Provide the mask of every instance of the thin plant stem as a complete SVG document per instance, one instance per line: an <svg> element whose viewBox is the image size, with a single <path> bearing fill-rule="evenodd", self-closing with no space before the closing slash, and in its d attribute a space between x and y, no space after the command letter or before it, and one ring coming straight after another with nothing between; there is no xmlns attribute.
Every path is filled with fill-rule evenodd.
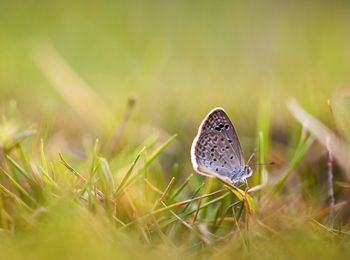
<svg viewBox="0 0 350 260"><path fill-rule="evenodd" d="M330 146L330 140L331 139L327 138L327 158L328 156L327 165L328 185L329 206L330 210L329 211L329 223L331 228L335 227L334 226L334 212L335 202L333 184L333 157L332 152Z"/></svg>

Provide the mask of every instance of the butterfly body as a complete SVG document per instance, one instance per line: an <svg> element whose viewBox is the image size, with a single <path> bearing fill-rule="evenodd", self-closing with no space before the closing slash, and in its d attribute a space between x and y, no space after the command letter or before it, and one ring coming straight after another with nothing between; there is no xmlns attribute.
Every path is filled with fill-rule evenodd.
<svg viewBox="0 0 350 260"><path fill-rule="evenodd" d="M194 169L200 174L212 177L216 177L231 181L232 183L241 182L245 182L247 178L252 175L252 169L245 164L240 144L234 127L226 113L222 108L214 108L205 118L199 128L197 136L194 139L191 149L191 159Z"/></svg>

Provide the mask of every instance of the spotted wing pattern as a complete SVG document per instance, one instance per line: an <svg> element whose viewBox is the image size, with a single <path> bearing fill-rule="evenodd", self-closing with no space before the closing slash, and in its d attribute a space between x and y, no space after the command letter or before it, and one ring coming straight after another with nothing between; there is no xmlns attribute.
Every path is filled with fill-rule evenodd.
<svg viewBox="0 0 350 260"><path fill-rule="evenodd" d="M192 163L196 171L205 175L227 177L231 179L234 178L240 178L243 173L244 175L244 168L245 164L240 144L235 130L228 116L222 108L216 108L211 111L203 121L199 128L198 133L193 142L191 152Z"/></svg>

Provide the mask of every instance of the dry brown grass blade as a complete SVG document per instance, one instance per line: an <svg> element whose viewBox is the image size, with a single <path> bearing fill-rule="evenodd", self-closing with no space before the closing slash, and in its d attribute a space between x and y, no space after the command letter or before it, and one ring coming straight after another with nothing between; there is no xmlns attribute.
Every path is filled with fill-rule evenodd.
<svg viewBox="0 0 350 260"><path fill-rule="evenodd" d="M58 92L65 100L70 105L87 121L95 125L105 124L113 118L113 114L111 111L100 98L84 80L80 77L77 74L68 64L65 60L53 46L48 41L39 46L34 51L33 59L41 71Z"/></svg>
<svg viewBox="0 0 350 260"><path fill-rule="evenodd" d="M190 230L194 232L194 234L197 234L200 239L206 244L209 245L211 242L208 238L204 236L201 232L193 227L183 219L174 212L173 210L169 209L169 212L181 223ZM162 200L161 203L164 207L168 207L167 206Z"/></svg>
<svg viewBox="0 0 350 260"><path fill-rule="evenodd" d="M135 105L135 101L136 101L135 97L130 97L123 115L118 125L115 129L113 134L112 135L110 141L109 139L107 150L109 158L113 157L115 153L125 128L128 122L132 112Z"/></svg>
<svg viewBox="0 0 350 260"><path fill-rule="evenodd" d="M288 107L293 116L314 136L326 149L328 141L329 147L333 153L334 158L342 169L343 169L348 180L350 180L350 163L349 159L350 153L350 148L348 144L340 138L331 130L310 114L304 110L301 106L296 100L293 99L288 101Z"/></svg>
<svg viewBox="0 0 350 260"><path fill-rule="evenodd" d="M145 178L143 179L145 182L152 190L161 195L163 194L163 192L153 185L150 181Z"/></svg>
<svg viewBox="0 0 350 260"><path fill-rule="evenodd" d="M155 210L140 217L139 218L128 223L125 227L128 227L134 224L138 221L145 219L153 215L161 213L170 210L168 209L173 209L185 206L186 205L195 201L196 201L215 195L224 191L226 191L226 188L225 188L213 192L202 195L201 196L186 200L167 205L167 207L160 208Z"/></svg>
<svg viewBox="0 0 350 260"><path fill-rule="evenodd" d="M175 180L175 176L174 178L173 176L166 188L164 192L163 191L161 197L157 200L156 201L152 208L152 211L154 211L160 202L163 202L164 198L167 196L173 185Z"/></svg>
<svg viewBox="0 0 350 260"><path fill-rule="evenodd" d="M312 219L320 219L325 217L329 214L331 210L337 211L342 209L349 203L346 201L342 201L335 204L333 209L329 208L331 207L324 208L314 213L312 217L314 218Z"/></svg>
<svg viewBox="0 0 350 260"><path fill-rule="evenodd" d="M350 184L344 182L336 181L335 180L334 184L339 187L341 188L348 189L346 190L350 191Z"/></svg>

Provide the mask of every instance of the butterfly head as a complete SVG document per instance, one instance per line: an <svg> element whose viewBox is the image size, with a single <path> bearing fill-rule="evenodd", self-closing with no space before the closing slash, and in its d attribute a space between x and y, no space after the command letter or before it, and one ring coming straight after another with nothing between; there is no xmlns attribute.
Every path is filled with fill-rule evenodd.
<svg viewBox="0 0 350 260"><path fill-rule="evenodd" d="M245 166L244 169L244 173L246 174L244 174L246 178L250 177L252 175L253 171L251 167L249 166Z"/></svg>
<svg viewBox="0 0 350 260"><path fill-rule="evenodd" d="M253 171L251 167L247 165L246 166L242 166L239 170L234 172L234 173L231 177L231 181L234 183L242 183L246 182L246 179L252 175Z"/></svg>

